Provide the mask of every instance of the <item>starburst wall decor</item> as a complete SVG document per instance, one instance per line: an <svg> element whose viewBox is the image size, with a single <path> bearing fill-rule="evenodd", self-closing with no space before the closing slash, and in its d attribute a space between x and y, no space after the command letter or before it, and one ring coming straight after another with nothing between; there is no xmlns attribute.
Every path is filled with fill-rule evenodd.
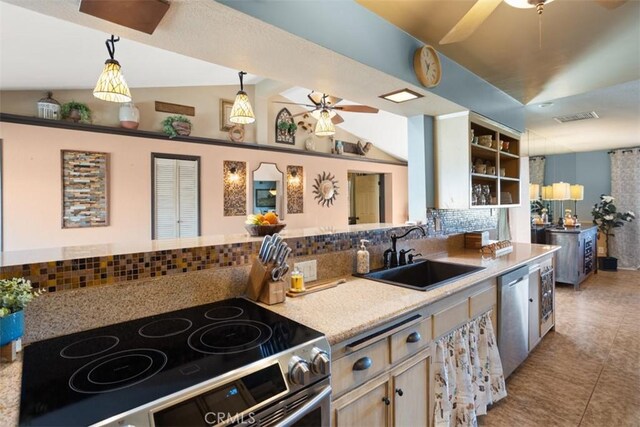
<svg viewBox="0 0 640 427"><path fill-rule="evenodd" d="M324 207L328 207L332 206L338 194L339 187L337 186L338 182L332 174L324 171L322 174L318 174L317 178L314 179L315 184L312 186L313 188L314 199L317 200L320 205Z"/></svg>

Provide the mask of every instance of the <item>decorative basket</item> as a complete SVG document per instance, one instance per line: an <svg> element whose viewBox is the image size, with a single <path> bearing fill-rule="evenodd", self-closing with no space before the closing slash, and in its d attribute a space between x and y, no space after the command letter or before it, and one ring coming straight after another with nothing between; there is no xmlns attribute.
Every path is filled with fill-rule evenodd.
<svg viewBox="0 0 640 427"><path fill-rule="evenodd" d="M245 227L251 236L261 236L272 235L279 232L285 228L286 224L282 223L271 225L265 225L245 224Z"/></svg>

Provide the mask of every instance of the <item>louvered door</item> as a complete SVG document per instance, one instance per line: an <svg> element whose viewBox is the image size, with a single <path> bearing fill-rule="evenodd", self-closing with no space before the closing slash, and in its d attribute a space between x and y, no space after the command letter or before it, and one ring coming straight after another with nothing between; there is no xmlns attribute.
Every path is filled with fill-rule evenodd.
<svg viewBox="0 0 640 427"><path fill-rule="evenodd" d="M190 237L195 237L199 235L199 190L198 173L199 161L160 157L155 156L154 161L154 228L153 239L160 239Z"/></svg>

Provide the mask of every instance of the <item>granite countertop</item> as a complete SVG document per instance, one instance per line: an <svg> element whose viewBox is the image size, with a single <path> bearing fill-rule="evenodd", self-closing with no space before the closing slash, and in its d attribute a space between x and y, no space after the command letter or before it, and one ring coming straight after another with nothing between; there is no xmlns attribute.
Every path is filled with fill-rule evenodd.
<svg viewBox="0 0 640 427"><path fill-rule="evenodd" d="M332 345L351 338L387 321L463 290L479 282L558 250L559 246L520 244L514 243L512 253L496 258L482 258L477 250L465 250L449 254L443 254L437 257L439 261L459 263L486 267L486 269L462 278L438 288L426 291L419 291L359 278L350 278L348 282L335 287L301 297L287 299L287 303L264 307L324 333Z"/></svg>
<svg viewBox="0 0 640 427"><path fill-rule="evenodd" d="M389 320L463 290L481 281L558 250L559 246L519 244L514 242L514 252L498 258L482 258L477 250L466 250L436 256L440 261L461 263L487 267L482 271L465 277L439 288L423 292L355 277L336 287L295 299L290 298L283 304L264 307L325 333L332 345L350 338ZM0 364L0 426L13 426L18 424L22 366L22 354L15 362Z"/></svg>

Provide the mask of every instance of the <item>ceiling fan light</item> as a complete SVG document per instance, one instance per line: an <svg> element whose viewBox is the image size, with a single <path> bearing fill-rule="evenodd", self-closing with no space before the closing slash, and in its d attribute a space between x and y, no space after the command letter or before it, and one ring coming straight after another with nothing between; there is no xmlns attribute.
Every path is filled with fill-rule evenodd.
<svg viewBox="0 0 640 427"><path fill-rule="evenodd" d="M240 90L237 94L233 105L231 110L229 119L232 123L243 124L249 124L255 122L255 117L247 93L242 90Z"/></svg>
<svg viewBox="0 0 640 427"><path fill-rule="evenodd" d="M506 3L513 7L518 8L532 8L537 7L538 4L548 4L552 2L554 0L504 0Z"/></svg>
<svg viewBox="0 0 640 427"><path fill-rule="evenodd" d="M330 136L335 134L335 127L331 120L331 117L329 111L325 109L323 109L320 114L320 118L319 118L315 128L315 136Z"/></svg>
<svg viewBox="0 0 640 427"><path fill-rule="evenodd" d="M104 68L97 82L93 92L94 97L105 101L122 103L131 101L131 94L127 84L121 72L121 67L117 60L108 59L105 63Z"/></svg>
<svg viewBox="0 0 640 427"><path fill-rule="evenodd" d="M319 120L321 115L321 112L324 110L317 110L319 109L310 112L311 116L317 120ZM333 109L329 110L325 110L329 112L329 117L332 118L337 114Z"/></svg>

